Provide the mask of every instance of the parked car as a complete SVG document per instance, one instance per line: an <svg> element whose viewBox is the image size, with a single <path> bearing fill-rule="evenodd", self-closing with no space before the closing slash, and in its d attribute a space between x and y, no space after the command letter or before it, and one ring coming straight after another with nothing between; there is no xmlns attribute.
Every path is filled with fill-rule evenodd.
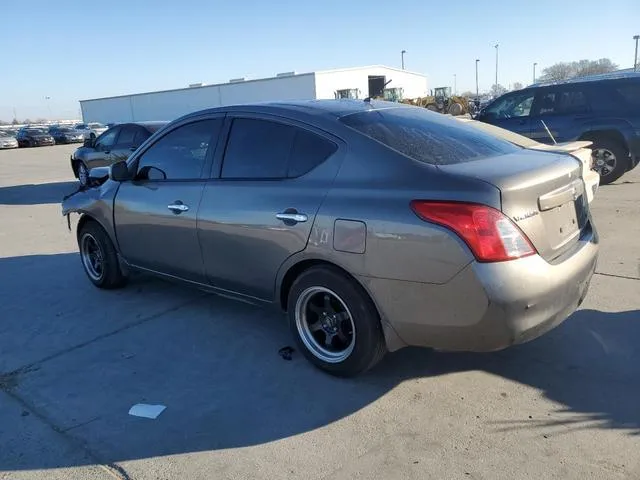
<svg viewBox="0 0 640 480"><path fill-rule="evenodd" d="M43 128L37 128L25 127L19 131L16 138L20 147L30 147L54 145L55 142L52 136Z"/></svg>
<svg viewBox="0 0 640 480"><path fill-rule="evenodd" d="M5 149L18 148L19 145L17 139L13 135L6 131L0 130L0 149Z"/></svg>
<svg viewBox="0 0 640 480"><path fill-rule="evenodd" d="M82 131L85 138L95 139L107 130L108 128L107 126L97 122L87 123L89 124L84 123L76 124L74 128Z"/></svg>
<svg viewBox="0 0 640 480"><path fill-rule="evenodd" d="M350 100L318 100L221 107L184 116L159 131L125 161L91 171L91 186L63 200L62 214L82 213L76 228L81 262L90 281L100 289L123 287L130 271L150 272L229 297L284 309L298 347L313 364L330 373L347 377L368 370L388 352L411 344L446 350L492 351L530 340L560 324L583 301L596 264L599 244L584 193L580 164L567 155L524 149L451 118L423 108L385 102Z"/></svg>
<svg viewBox="0 0 640 480"><path fill-rule="evenodd" d="M486 123L460 117L454 117L459 120L505 140L525 148L530 148L535 150L546 151L557 153L565 153L571 155L581 162L582 166L582 177L586 187L587 200L590 204L592 202L600 182L600 175L593 169L594 161L591 148L592 142L588 141L583 141L567 142L560 144L543 144L532 139L508 130Z"/></svg>
<svg viewBox="0 0 640 480"><path fill-rule="evenodd" d="M68 127L59 127L49 130L56 144L60 144L79 143L84 141L84 137L83 133L75 129Z"/></svg>
<svg viewBox="0 0 640 480"><path fill-rule="evenodd" d="M611 183L636 166L640 160L640 73L624 74L597 75L559 83L534 85L530 87L503 95L484 108L476 118L481 121L493 124L545 143L564 142L578 140L592 141L595 160L594 167L600 175L602 184Z"/></svg>
<svg viewBox="0 0 640 480"><path fill-rule="evenodd" d="M119 124L106 131L95 139L85 139L83 146L79 148L72 154L70 159L72 171L82 185L86 185L88 181L90 168L107 166L118 161L126 160L130 154L134 151L156 131L167 124L167 122L141 122L134 123Z"/></svg>

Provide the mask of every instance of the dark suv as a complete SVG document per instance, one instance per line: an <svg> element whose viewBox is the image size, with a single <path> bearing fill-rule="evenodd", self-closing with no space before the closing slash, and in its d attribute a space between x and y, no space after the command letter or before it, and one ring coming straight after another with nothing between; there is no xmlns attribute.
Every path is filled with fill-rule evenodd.
<svg viewBox="0 0 640 480"><path fill-rule="evenodd" d="M640 160L640 73L597 75L551 84L538 84L503 95L481 110L477 119L521 134L544 143L563 142L577 140L592 140L594 167L601 176L601 185L613 182L637 165Z"/></svg>

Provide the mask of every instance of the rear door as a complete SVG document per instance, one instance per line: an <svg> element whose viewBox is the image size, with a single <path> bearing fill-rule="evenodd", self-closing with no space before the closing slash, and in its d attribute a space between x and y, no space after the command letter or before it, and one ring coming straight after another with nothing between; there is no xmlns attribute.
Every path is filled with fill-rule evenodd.
<svg viewBox="0 0 640 480"><path fill-rule="evenodd" d="M531 128L530 115L535 93L535 89L510 93L502 96L485 108L478 120L495 125L520 134L527 137L531 137Z"/></svg>
<svg viewBox="0 0 640 480"><path fill-rule="evenodd" d="M228 132L226 146L205 188L198 218L198 229L206 273L210 282L217 288L265 300L273 300L277 272L287 258L306 247L316 214L337 173L341 157L338 140L314 128L267 116L253 115L235 115L228 118Z"/></svg>
<svg viewBox="0 0 640 480"><path fill-rule="evenodd" d="M549 144L553 143L553 139L558 143L577 139L584 130L585 123L589 122L591 115L587 91L583 83L546 88L539 91L535 98L531 114L531 138L541 142Z"/></svg>

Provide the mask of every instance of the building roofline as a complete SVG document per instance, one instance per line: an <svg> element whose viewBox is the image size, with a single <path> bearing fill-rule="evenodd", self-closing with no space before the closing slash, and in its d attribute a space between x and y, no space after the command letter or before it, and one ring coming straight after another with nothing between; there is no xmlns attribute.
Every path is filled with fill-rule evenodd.
<svg viewBox="0 0 640 480"><path fill-rule="evenodd" d="M153 94L157 94L175 92L179 91L194 90L219 87L230 85L240 85L250 83L287 78L295 78L313 75L321 73L335 73L339 72L361 70L375 68L382 68L386 69L414 75L418 75L426 78L426 75L415 72L400 69L383 65L369 65L360 67L351 67L339 69L324 70L295 74L284 76L273 76L246 80L239 82L228 82L190 87L184 87L178 88L144 92L101 97L79 100L80 103L103 100L132 97Z"/></svg>

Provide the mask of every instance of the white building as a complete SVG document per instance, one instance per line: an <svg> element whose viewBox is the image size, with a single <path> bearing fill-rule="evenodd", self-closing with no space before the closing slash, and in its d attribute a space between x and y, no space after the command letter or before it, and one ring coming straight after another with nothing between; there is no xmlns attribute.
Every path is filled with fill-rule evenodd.
<svg viewBox="0 0 640 480"><path fill-rule="evenodd" d="M424 75L399 69L379 65L373 66L322 71L299 74L292 72L283 73L271 78L249 80L242 78L231 80L227 83L212 85L193 84L186 88L85 100L80 101L84 122L118 123L132 121L171 120L188 113L208 108L236 104L267 101L346 98L363 98L379 95L384 87L386 95L393 96L399 93L405 98L413 98L428 95L427 79Z"/></svg>

